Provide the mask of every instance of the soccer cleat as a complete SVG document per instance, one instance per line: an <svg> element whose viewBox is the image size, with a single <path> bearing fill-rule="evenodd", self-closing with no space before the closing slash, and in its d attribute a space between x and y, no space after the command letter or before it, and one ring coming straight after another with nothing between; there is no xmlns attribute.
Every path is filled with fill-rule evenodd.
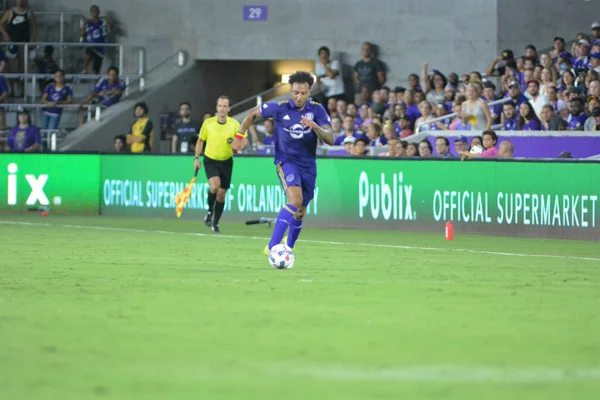
<svg viewBox="0 0 600 400"><path fill-rule="evenodd" d="M264 249L263 253L265 256L269 256L270 254L270 250L268 246L268 244L267 244Z"/></svg>
<svg viewBox="0 0 600 400"><path fill-rule="evenodd" d="M221 233L219 228L218 225L212 225L211 229L214 234L219 234Z"/></svg>
<svg viewBox="0 0 600 400"><path fill-rule="evenodd" d="M211 227L212 225L212 213L208 212L207 212L204 218L204 222L207 227Z"/></svg>

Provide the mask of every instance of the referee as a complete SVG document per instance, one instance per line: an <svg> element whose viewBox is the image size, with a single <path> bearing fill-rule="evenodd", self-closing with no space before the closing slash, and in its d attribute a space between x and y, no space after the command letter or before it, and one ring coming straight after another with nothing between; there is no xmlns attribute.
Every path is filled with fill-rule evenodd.
<svg viewBox="0 0 600 400"><path fill-rule="evenodd" d="M208 211L204 219L205 225L211 227L213 233L220 233L218 224L224 209L226 193L230 186L232 176L233 160L233 152L231 145L235 136L245 139L247 135L238 133L240 126L239 122L228 116L230 109L230 99L226 96L220 96L217 100L216 108L217 112L216 116L210 117L203 122L195 149L194 165L196 169L202 168L199 159L204 149L204 156L203 161L205 170L209 183L209 192L207 196Z"/></svg>

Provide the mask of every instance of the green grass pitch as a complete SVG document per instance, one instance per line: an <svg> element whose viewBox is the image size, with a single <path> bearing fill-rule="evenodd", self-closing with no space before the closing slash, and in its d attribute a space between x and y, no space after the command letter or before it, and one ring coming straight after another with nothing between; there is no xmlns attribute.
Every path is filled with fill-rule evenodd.
<svg viewBox="0 0 600 400"><path fill-rule="evenodd" d="M271 232L265 225L222 224L223 235L215 237L198 221L100 217L0 216L0 398L8 400L39 399L421 399L593 399L600 393L600 244L586 242L467 236L457 233L454 242L445 242L442 230L439 234L311 229L309 220L297 245L296 264L292 270L271 269L262 251Z"/></svg>

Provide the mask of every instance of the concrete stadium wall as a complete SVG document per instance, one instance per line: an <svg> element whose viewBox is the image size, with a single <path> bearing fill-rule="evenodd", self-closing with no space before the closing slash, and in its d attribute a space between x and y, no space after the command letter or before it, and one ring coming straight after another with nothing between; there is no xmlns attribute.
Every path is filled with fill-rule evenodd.
<svg viewBox="0 0 600 400"><path fill-rule="evenodd" d="M104 0L98 5L113 17L116 38L120 43L145 45L148 49L148 65L153 66L182 47L199 60L241 60L314 59L319 46L327 45L346 63L352 65L360 58L360 44L364 41L371 41L379 46L380 57L390 68L389 84L403 83L410 72L419 72L423 61L429 61L431 67L447 71L465 72L475 69L483 69L501 49L508 47L521 54L526 44L532 43L541 48L552 44L551 40L557 33L569 38L581 30L587 30L597 12L597 2L577 0L378 0L374 3L357 0L263 0L260 4L269 6L267 22L242 22L242 5L254 3L242 0L212 1L206 0L146 1L142 7L139 3L114 0ZM79 2L72 0L31 1L37 10L86 12L93 1Z"/></svg>
<svg viewBox="0 0 600 400"><path fill-rule="evenodd" d="M153 66L181 47L200 60L275 60L279 59L310 60L315 59L318 46L327 45L346 63L352 65L360 58L360 46L363 41L370 41L378 45L380 57L390 68L389 80L391 84L403 82L410 72L420 71L423 61L429 60L431 67L446 70L465 71L485 67L486 61L496 53L497 31L496 0L453 0L449 1L429 0L378 0L374 3L357 0L289 0L283 1L265 0L258 3L269 6L267 22L242 22L242 5L254 3L241 0L214 1L202 0L182 0L167 2L156 0L147 0L142 7L136 2L105 0L98 5L113 16L117 40L123 43L145 45L148 49L148 64ZM93 1L79 2L72 0L45 0L40 4L34 4L37 9L86 12Z"/></svg>
<svg viewBox="0 0 600 400"><path fill-rule="evenodd" d="M554 36L562 36L567 41L574 39L577 33L583 32L591 35L591 24L599 19L600 4L596 1L576 0L500 0L497 5L498 25L498 46L499 52L506 48L510 48L517 54L522 55L527 44L532 43L539 49L546 48L552 46Z"/></svg>

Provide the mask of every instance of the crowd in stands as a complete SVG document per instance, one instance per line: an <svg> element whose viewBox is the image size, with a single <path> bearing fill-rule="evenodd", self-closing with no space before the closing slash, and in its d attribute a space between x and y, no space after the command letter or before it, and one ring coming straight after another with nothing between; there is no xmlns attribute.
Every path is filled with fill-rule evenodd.
<svg viewBox="0 0 600 400"><path fill-rule="evenodd" d="M29 47L29 60L25 60L24 47L11 44L0 48L0 150L18 152L46 150L49 135L58 129L65 105L78 104L79 125L85 123L86 115L83 108L87 103L109 107L117 103L121 98L125 90L125 84L119 77L119 71L117 67L105 65L107 76L98 80L90 94L82 99L74 99L74 90L64 70L60 69L54 58L54 46L44 46L38 57L36 46ZM111 28L108 19L100 17L100 7L94 5L89 9L90 17L85 19L79 32L80 42L97 44L98 46L89 46L82 49L84 70L78 73L88 74L90 65L92 74L101 74L102 65L105 60L105 48L102 44L107 43ZM43 42L46 38L38 36L38 26L34 11L30 8L28 0L17 0L15 6L5 11L0 20L0 32L5 42ZM18 107L17 124L11 128L6 126L5 109L13 104L23 104L24 90L24 78L6 79L4 73L23 74L25 70L24 65L29 61L28 71L42 75L49 75L53 78L42 78L37 81L41 95L39 102L44 105L37 120L37 127L33 124L31 113L37 109L33 107ZM36 134L24 134L24 127L20 115L27 115L28 124L38 129Z"/></svg>
<svg viewBox="0 0 600 400"><path fill-rule="evenodd" d="M332 127L338 135L335 145L345 145L348 155L363 154L365 145L380 147L392 143L382 155L428 156L432 154L447 157L444 146L432 153L430 142L425 139L417 146L402 140L416 133L453 130L460 131L536 131L600 131L600 22L591 25L592 35L580 32L568 50L563 37L554 38L553 48L547 53L539 54L533 45L526 46L524 55L515 58L513 51L506 50L491 62L484 74L476 71L460 76L452 71L447 75L436 69L431 70L425 61L420 75L410 73L407 87L387 88L385 65L373 55L371 43L362 44L362 59L355 64L353 69L356 94L351 100L345 96L339 61L331 59L328 47L319 48L315 72L319 80L320 92L315 96L323 101L332 120ZM483 156L494 154L478 136L469 145L469 151L478 146L484 146ZM500 144L501 158L514 152L511 143Z"/></svg>

